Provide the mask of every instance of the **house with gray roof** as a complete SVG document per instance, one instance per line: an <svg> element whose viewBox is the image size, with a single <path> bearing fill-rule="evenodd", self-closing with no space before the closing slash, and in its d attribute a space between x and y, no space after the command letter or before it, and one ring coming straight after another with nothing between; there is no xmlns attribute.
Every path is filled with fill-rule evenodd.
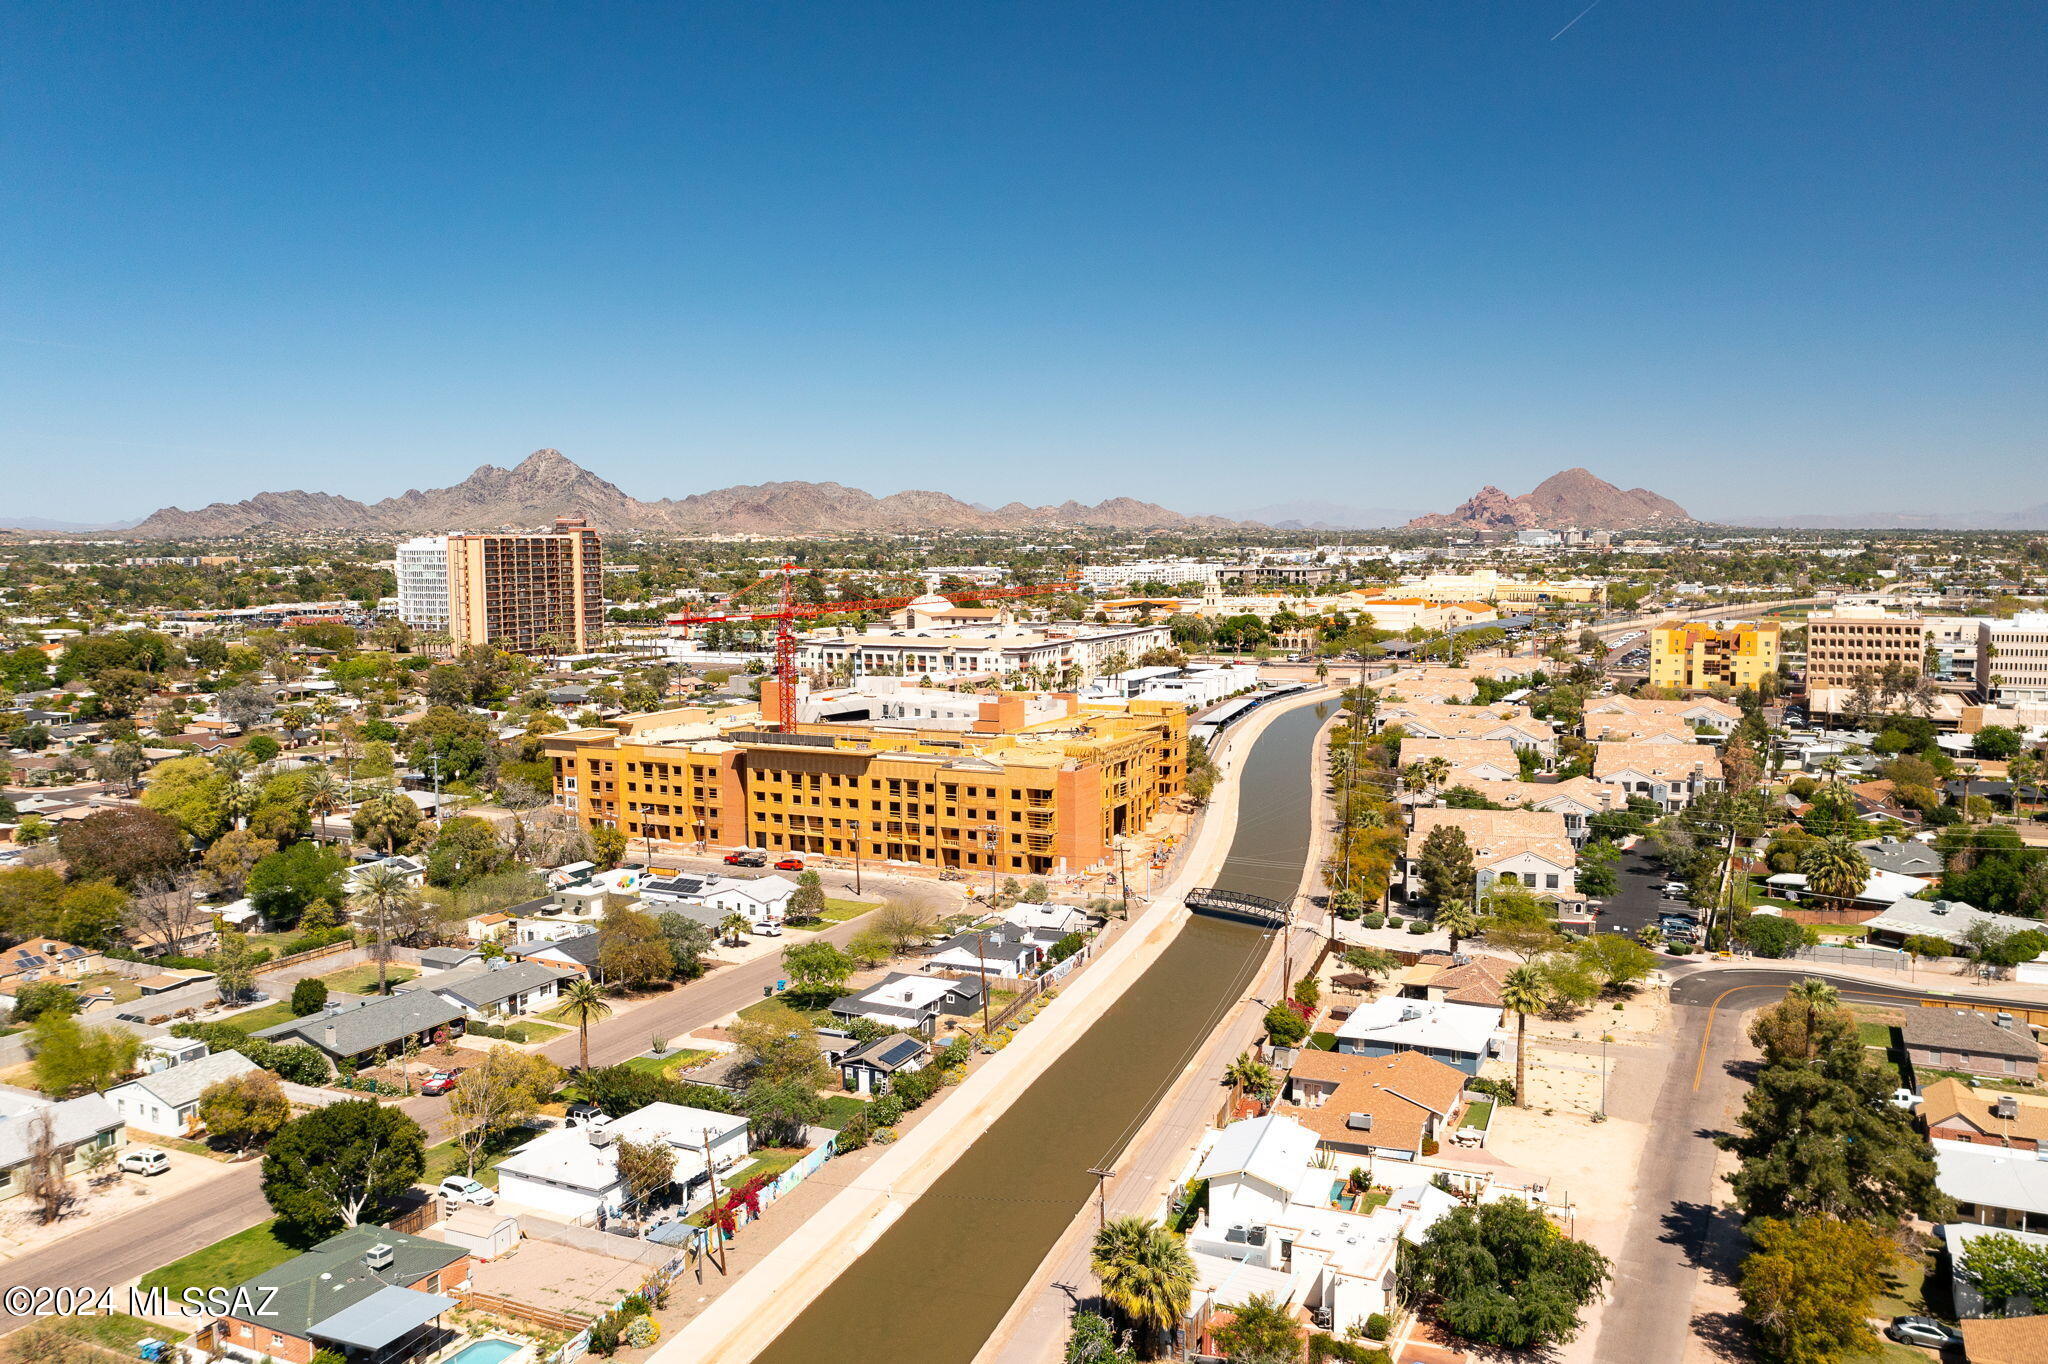
<svg viewBox="0 0 2048 1364"><path fill-rule="evenodd" d="M418 990L407 993L329 1004L323 1011L258 1031L254 1037L276 1043L306 1043L333 1059L366 1057L379 1051L396 1052L411 1038L423 1047L432 1044L441 1030L461 1033L467 1010L430 991Z"/></svg>
<svg viewBox="0 0 2048 1364"><path fill-rule="evenodd" d="M479 968L425 982L418 987L462 1008L470 1019L479 1020L517 1016L550 1008L558 1001L562 981L578 978L574 971L542 961L501 958L487 962Z"/></svg>
<svg viewBox="0 0 2048 1364"><path fill-rule="evenodd" d="M1901 1029L1902 1040L1912 1066L1982 1075L2037 1079L2042 1048L2026 1025L2006 1015L1935 1006L1906 1010Z"/></svg>
<svg viewBox="0 0 2048 1364"><path fill-rule="evenodd" d="M1914 840L1881 838L1856 845L1872 869L1929 880L1937 879L1945 870L1943 858L1930 844Z"/></svg>
<svg viewBox="0 0 2048 1364"><path fill-rule="evenodd" d="M237 1306L200 1335L200 1344L242 1361L312 1359L321 1349L362 1364L393 1364L431 1357L453 1339L440 1320L471 1282L475 1261L466 1248L369 1225L345 1229L308 1251L236 1285L232 1300Z"/></svg>
<svg viewBox="0 0 2048 1364"><path fill-rule="evenodd" d="M106 1096L127 1124L159 1135L183 1138L194 1136L203 1125L198 1116L198 1102L206 1089L220 1082L260 1071L260 1067L237 1051L212 1053L139 1077L108 1090Z"/></svg>
<svg viewBox="0 0 2048 1364"><path fill-rule="evenodd" d="M594 980L601 978L598 963L600 943L597 933L585 932L545 941L537 941L507 948L508 955L516 959L540 962L567 969Z"/></svg>
<svg viewBox="0 0 2048 1364"><path fill-rule="evenodd" d="M55 1147L67 1153L66 1171L75 1174L82 1168L87 1152L102 1148L119 1148L123 1139L123 1119L105 1097L95 1094L53 1103L26 1090L0 1089L0 1201L17 1196L25 1189L24 1169L39 1138L39 1127L47 1121Z"/></svg>
<svg viewBox="0 0 2048 1364"><path fill-rule="evenodd" d="M894 1075L922 1069L932 1053L929 1043L916 1035L899 1033L886 1035L858 1044L841 1054L836 1061L845 1089L863 1096L885 1094Z"/></svg>

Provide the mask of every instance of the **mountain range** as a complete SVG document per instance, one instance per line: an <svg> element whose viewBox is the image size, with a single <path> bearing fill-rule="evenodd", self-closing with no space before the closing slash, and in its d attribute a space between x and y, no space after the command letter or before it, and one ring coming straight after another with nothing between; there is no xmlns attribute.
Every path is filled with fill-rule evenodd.
<svg viewBox="0 0 2048 1364"><path fill-rule="evenodd" d="M581 516L598 529L704 534L804 535L821 533L1078 528L1203 530L1229 528L1237 523L1215 516L1187 516L1151 503L1119 497L1088 505L1070 501L1054 506L979 507L943 493L915 489L881 497L836 483L791 481L731 487L675 499L642 502L553 449L542 449L509 470L486 464L452 487L408 492L370 504L322 492L266 492L236 503L216 503L194 510L166 507L139 522L130 533L140 538L190 539L284 532L371 531L425 533L545 524L556 516Z"/></svg>
<svg viewBox="0 0 2048 1364"><path fill-rule="evenodd" d="M1998 530L2011 531L2048 529L2048 502L2017 511L1945 513L1913 512L1883 512L1819 515L1750 515L1719 518L1724 524L1747 527L1796 529L1941 530Z"/></svg>
<svg viewBox="0 0 2048 1364"><path fill-rule="evenodd" d="M1624 490L1582 468L1572 468L1551 476L1530 492L1513 498L1490 484L1450 513L1420 516L1406 523L1408 529L1475 530L1565 529L1606 530L1650 529L1697 524L1683 507L1643 488Z"/></svg>

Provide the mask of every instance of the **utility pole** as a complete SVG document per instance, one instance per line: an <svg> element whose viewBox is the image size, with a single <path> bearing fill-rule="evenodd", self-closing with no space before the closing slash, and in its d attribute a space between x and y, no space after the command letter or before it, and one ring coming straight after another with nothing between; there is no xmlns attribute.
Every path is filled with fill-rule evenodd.
<svg viewBox="0 0 2048 1364"><path fill-rule="evenodd" d="M983 1023L984 1023L983 1039L985 1046L990 1030L989 992L986 971L985 952L986 930L976 930L978 971L980 982Z"/></svg>
<svg viewBox="0 0 2048 1364"><path fill-rule="evenodd" d="M999 845L999 829L995 824L984 826L985 833L984 846L988 857L991 880L988 898L990 907L993 908L997 892L997 863L996 850Z"/></svg>
<svg viewBox="0 0 2048 1364"><path fill-rule="evenodd" d="M1087 1172L1097 1179L1098 1209L1098 1233L1106 1229L1106 1180L1116 1173L1112 1168L1092 1167Z"/></svg>
<svg viewBox="0 0 2048 1364"><path fill-rule="evenodd" d="M1125 867L1126 847L1124 841L1120 840L1116 849L1118 861L1118 873L1121 902L1121 918L1127 921L1130 917L1128 882Z"/></svg>
<svg viewBox="0 0 2048 1364"><path fill-rule="evenodd" d="M713 1163L708 1128L703 1132L703 1150L712 1201L707 1206L707 1211L716 1209L719 1196L717 1177ZM717 1252L715 1261L722 1275L729 1273L724 1246L724 1236L722 1228L716 1216L707 1216L708 1228Z"/></svg>
<svg viewBox="0 0 2048 1364"><path fill-rule="evenodd" d="M856 818L849 821L852 834L852 845L854 868L854 888L856 899L862 894L861 869L861 836L863 828L862 820Z"/></svg>

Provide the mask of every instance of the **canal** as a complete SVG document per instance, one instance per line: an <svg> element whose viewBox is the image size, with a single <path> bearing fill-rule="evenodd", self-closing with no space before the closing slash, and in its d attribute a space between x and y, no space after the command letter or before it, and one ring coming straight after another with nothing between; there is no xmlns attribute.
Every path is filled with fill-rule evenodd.
<svg viewBox="0 0 2048 1364"><path fill-rule="evenodd" d="M1088 1168L1115 1157L1233 1002L1241 997L1269 946L1270 935L1247 925L1193 915L1152 967L963 1154L898 1220L756 1358L763 1364L969 1364L1095 1187ZM1326 705L1296 709L1275 718L1240 763L1239 816L1218 886L1289 901L1299 888L1311 838L1311 765L1315 736L1330 710Z"/></svg>

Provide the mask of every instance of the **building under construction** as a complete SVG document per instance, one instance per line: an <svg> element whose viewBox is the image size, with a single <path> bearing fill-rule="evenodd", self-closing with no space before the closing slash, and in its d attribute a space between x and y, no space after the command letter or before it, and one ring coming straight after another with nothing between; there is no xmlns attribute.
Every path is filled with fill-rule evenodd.
<svg viewBox="0 0 2048 1364"><path fill-rule="evenodd" d="M547 735L556 801L585 822L615 827L632 838L852 858L903 863L1036 876L1098 865L1112 856L1116 838L1145 828L1184 788L1187 758L1185 709L1170 702L1085 703L1071 693L957 693L876 683L803 695L796 732L778 732L760 718L781 713L776 680L765 680L761 714L692 708L621 717L605 726Z"/></svg>

